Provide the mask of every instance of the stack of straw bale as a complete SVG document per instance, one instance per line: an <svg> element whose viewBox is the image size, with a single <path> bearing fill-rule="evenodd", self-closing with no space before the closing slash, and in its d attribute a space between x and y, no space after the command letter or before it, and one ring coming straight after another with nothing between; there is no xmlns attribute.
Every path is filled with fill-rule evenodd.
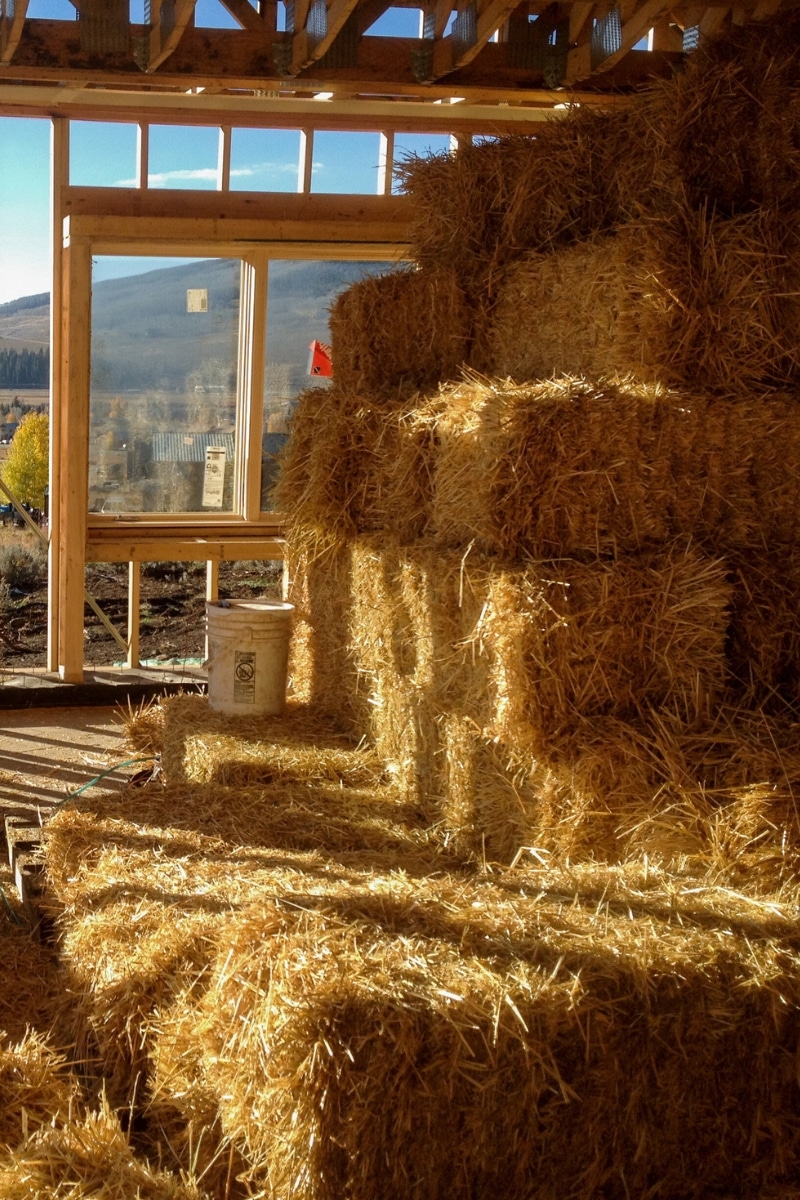
<svg viewBox="0 0 800 1200"><path fill-rule="evenodd" d="M529 137L502 139L406 163L400 174L415 203L416 288L446 269L479 315L463 350L465 366L485 368L453 382L449 363L435 391L419 378L420 393L390 400L392 384L411 379L400 359L373 371L378 354L362 330L360 293L341 298L336 333L346 379L327 396L329 429L347 449L327 477L308 451L316 415L302 404L285 466L284 495L299 553L294 588L306 600L311 569L310 534L348 546L347 634L328 661L329 695L358 681L351 728L370 737L396 777L454 840L507 856L519 837L577 854L594 852L619 856L659 839L635 795L672 814L663 844L694 845L686 830L781 777L786 742L769 729L767 760L719 784L717 704L782 721L800 705L800 624L795 558L800 524L800 359L796 335L800 264L797 236L798 112L793 49L798 20L785 17L746 27L692 58L686 74L609 113L575 110ZM477 763L484 763L506 799L508 830L486 796ZM396 305L398 329L411 328L402 309L402 280L379 283ZM797 832L787 814L775 835L776 863ZM370 367L369 383L351 403L361 351ZM450 336L452 305L444 304L441 337ZM673 641L671 620L693 615ZM492 812L490 838L475 814ZM639 639L618 636L622 627L640 629Z"/></svg>

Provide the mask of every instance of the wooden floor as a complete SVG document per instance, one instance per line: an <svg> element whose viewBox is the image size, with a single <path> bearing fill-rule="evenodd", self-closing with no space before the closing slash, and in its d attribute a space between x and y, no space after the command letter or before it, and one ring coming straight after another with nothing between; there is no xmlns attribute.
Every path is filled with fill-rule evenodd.
<svg viewBox="0 0 800 1200"><path fill-rule="evenodd" d="M34 708L7 710L0 713L0 809L3 813L46 814L48 810L110 767L133 756L122 744L120 719L123 711L119 706L80 708ZM119 769L95 786L116 790L124 779L136 770L135 766Z"/></svg>

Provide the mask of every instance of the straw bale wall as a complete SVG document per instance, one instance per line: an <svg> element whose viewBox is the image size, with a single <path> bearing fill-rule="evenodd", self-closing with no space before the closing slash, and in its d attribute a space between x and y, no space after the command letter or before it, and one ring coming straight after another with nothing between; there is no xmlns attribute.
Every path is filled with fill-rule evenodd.
<svg viewBox="0 0 800 1200"><path fill-rule="evenodd" d="M388 391L394 395L399 388L430 389L445 379L457 377L463 364L468 361L473 323L477 317L452 266L443 263L426 270L407 268L363 279L345 290L330 308L330 325L336 384L346 392L365 394Z"/></svg>

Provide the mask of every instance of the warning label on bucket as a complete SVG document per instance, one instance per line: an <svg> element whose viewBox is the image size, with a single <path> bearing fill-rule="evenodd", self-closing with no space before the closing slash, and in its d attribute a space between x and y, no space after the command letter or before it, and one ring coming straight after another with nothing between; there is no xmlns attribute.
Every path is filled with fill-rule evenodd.
<svg viewBox="0 0 800 1200"><path fill-rule="evenodd" d="M255 699L256 652L236 650L234 654L234 678L233 697L234 703L247 704L252 704Z"/></svg>

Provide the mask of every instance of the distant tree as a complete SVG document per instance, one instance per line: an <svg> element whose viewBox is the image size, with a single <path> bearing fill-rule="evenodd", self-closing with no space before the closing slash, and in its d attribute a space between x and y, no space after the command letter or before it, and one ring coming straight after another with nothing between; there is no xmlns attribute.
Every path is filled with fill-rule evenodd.
<svg viewBox="0 0 800 1200"><path fill-rule="evenodd" d="M8 454L2 465L1 472L3 481L7 484L18 500L39 508L44 507L44 490L48 483L49 455L49 418L46 414L28 413L20 423L9 448Z"/></svg>

